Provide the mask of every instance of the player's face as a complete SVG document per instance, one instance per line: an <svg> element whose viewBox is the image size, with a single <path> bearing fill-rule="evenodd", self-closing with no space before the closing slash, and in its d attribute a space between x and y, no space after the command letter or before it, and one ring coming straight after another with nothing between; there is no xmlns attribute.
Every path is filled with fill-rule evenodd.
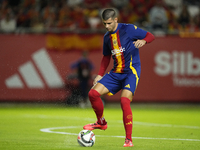
<svg viewBox="0 0 200 150"><path fill-rule="evenodd" d="M117 18L114 19L110 18L107 20L103 20L103 23L106 29L110 32L112 32L116 30L117 28L118 23L117 22Z"/></svg>

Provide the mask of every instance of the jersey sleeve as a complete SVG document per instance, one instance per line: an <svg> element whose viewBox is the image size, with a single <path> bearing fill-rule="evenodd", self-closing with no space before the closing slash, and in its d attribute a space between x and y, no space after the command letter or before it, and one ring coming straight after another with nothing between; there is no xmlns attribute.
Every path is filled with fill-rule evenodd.
<svg viewBox="0 0 200 150"><path fill-rule="evenodd" d="M108 35L107 33L104 37L103 46L103 55L107 56L105 55L111 55L111 50L110 50L108 45L109 39Z"/></svg>
<svg viewBox="0 0 200 150"><path fill-rule="evenodd" d="M139 28L136 26L132 24L126 24L126 32L131 39L133 40L140 39L144 39L147 33L148 32L144 30L140 28Z"/></svg>
<svg viewBox="0 0 200 150"><path fill-rule="evenodd" d="M98 75L99 75L103 76L110 62L111 55L105 55L107 56L104 55L101 61L100 69L99 70Z"/></svg>
<svg viewBox="0 0 200 150"><path fill-rule="evenodd" d="M148 43L152 42L155 38L153 34L149 32L148 31L144 39L142 40L144 40Z"/></svg>

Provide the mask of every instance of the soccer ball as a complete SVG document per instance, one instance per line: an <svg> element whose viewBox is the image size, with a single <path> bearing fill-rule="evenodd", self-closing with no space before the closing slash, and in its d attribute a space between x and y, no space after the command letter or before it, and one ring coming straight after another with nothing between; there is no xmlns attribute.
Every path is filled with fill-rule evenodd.
<svg viewBox="0 0 200 150"><path fill-rule="evenodd" d="M94 145L95 141L95 135L92 131L88 130L83 130L81 131L80 131L78 135L77 140L79 144L80 145L86 147L92 147Z"/></svg>

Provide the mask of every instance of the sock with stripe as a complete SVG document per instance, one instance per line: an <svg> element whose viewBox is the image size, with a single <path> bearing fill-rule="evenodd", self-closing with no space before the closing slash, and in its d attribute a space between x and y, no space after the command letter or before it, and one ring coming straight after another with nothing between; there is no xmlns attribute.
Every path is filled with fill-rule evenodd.
<svg viewBox="0 0 200 150"><path fill-rule="evenodd" d="M132 111L130 106L130 102L131 102L128 98L124 97L121 97L120 102L121 100L121 106L123 113L123 120L126 136L126 138L130 139L132 142L132 136L131 138L132 134L132 124L133 120Z"/></svg>
<svg viewBox="0 0 200 150"><path fill-rule="evenodd" d="M95 113L97 118L97 122L100 124L104 125L108 122L105 121L104 115L103 117L104 106L102 101L100 97L101 96L96 90L92 89L91 89L88 94L89 98L90 101L93 109Z"/></svg>

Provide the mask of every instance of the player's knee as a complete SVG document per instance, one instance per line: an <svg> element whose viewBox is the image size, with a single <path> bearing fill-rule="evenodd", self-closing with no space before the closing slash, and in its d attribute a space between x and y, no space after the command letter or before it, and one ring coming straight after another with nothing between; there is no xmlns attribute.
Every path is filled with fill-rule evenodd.
<svg viewBox="0 0 200 150"><path fill-rule="evenodd" d="M100 97L100 95L96 90L92 89L91 89L88 94L90 100L94 100L96 98Z"/></svg>

